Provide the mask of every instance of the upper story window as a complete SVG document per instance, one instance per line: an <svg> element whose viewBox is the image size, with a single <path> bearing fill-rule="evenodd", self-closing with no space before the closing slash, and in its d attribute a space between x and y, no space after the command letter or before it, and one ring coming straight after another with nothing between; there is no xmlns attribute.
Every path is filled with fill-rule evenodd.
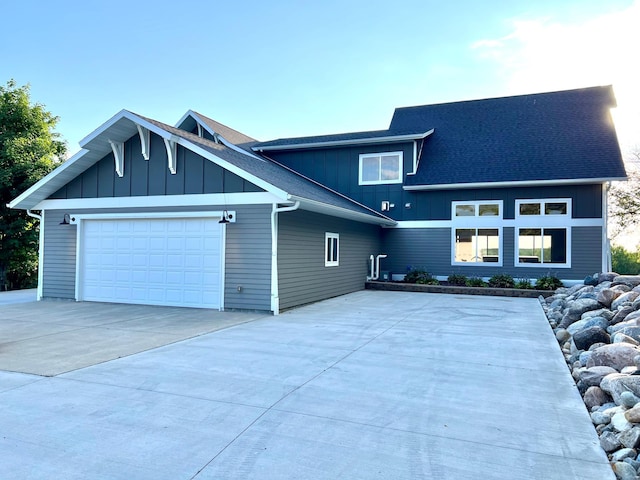
<svg viewBox="0 0 640 480"><path fill-rule="evenodd" d="M362 154L359 157L359 185L368 185L398 183L402 183L403 161L403 152L386 152L384 153Z"/></svg>
<svg viewBox="0 0 640 480"><path fill-rule="evenodd" d="M570 199L546 199L544 200L516 200L516 216L520 217L543 216L563 216L570 215L571 209Z"/></svg>

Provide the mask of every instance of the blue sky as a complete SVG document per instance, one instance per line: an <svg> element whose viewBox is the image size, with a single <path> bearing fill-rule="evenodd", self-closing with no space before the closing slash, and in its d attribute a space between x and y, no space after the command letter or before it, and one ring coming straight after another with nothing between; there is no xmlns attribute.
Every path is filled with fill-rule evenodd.
<svg viewBox="0 0 640 480"><path fill-rule="evenodd" d="M191 108L261 140L297 136L387 128L395 107L613 84L619 104L614 113L623 151L640 144L640 96L637 48L640 43L640 0L526 0L437 2L432 0L360 1L200 1L180 2L115 0L108 2L22 0L3 4L0 34L0 84L13 78L20 84L30 83L32 99L43 104L60 119L58 130L69 144L70 154L78 150L78 141L123 108L172 124Z"/></svg>

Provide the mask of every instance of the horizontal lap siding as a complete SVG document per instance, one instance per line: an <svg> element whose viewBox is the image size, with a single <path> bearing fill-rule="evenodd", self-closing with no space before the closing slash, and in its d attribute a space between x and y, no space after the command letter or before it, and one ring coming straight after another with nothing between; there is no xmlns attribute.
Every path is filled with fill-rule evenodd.
<svg viewBox="0 0 640 480"><path fill-rule="evenodd" d="M468 276L487 277L502 273L510 275L517 279L521 278L536 279L549 274L568 280L578 280L601 270L602 246L602 227L572 227L571 248L571 268L563 268L555 267L551 264L543 267L515 267L515 229L504 227L503 232L503 267L479 266L451 265L451 230L447 228L419 229L385 229L383 237L383 252L389 256L381 261L381 269L390 271L395 274L405 274L408 268L421 268L436 276L446 277L454 273Z"/></svg>
<svg viewBox="0 0 640 480"><path fill-rule="evenodd" d="M76 239L77 225L59 225L65 213L73 215L83 213L118 213L141 212L153 213L158 212L174 212L235 210L237 221L227 225L225 253L225 308L231 308L270 311L271 277L271 228L270 219L271 205L218 205L206 207L179 207L169 208L76 210L72 211L50 210L45 212L43 283L43 297L75 299L76 251ZM242 286L242 292L237 291L237 286Z"/></svg>
<svg viewBox="0 0 640 480"><path fill-rule="evenodd" d="M225 262L225 309L241 309L270 311L271 304L271 205L252 205L250 206L235 206L237 223L227 224Z"/></svg>
<svg viewBox="0 0 640 480"><path fill-rule="evenodd" d="M76 225L60 225L66 212L53 210L44 211L44 244L42 297L47 298L75 299L76 242Z"/></svg>
<svg viewBox="0 0 640 480"><path fill-rule="evenodd" d="M366 280L369 256L380 254L379 227L373 225L363 224L309 212L297 211L279 214L278 227L278 272L280 307L284 309L344 294L363 289ZM325 267L325 232L339 233L339 266Z"/></svg>

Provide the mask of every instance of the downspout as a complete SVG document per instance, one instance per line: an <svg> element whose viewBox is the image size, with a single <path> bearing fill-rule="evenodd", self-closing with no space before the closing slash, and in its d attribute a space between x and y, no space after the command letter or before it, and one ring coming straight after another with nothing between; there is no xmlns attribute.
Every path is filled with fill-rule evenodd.
<svg viewBox="0 0 640 480"><path fill-rule="evenodd" d="M282 207L277 207L277 204L273 203L271 218L272 240L271 278L271 309L274 315L279 315L279 297L278 274L278 269L277 265L278 257L278 213L296 211L300 205L300 201L296 201L292 206Z"/></svg>
<svg viewBox="0 0 640 480"><path fill-rule="evenodd" d="M40 222L39 235L38 263L38 270L37 293L37 300L40 301L42 297L43 279L43 268L44 236L44 226L43 217L44 213L40 215L34 213L29 209L26 210L27 215L38 220Z"/></svg>
<svg viewBox="0 0 640 480"><path fill-rule="evenodd" d="M603 185L603 194L602 205L603 211L602 213L603 221L602 238L604 254L602 260L602 272L611 272L612 270L611 248L608 233L608 194L611 186L611 182L608 182Z"/></svg>

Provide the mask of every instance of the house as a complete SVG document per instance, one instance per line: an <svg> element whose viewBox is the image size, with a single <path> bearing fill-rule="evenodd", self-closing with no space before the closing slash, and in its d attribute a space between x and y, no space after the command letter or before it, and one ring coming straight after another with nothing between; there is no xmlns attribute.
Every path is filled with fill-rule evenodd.
<svg viewBox="0 0 640 480"><path fill-rule="evenodd" d="M616 105L611 86L396 109L388 130L258 141L191 110L174 127L123 109L80 142L82 150L9 204L41 218L38 298L183 306L222 309L280 310L361 289L372 272L369 259L385 253L381 267L400 280L410 267L422 267L441 278L456 273L485 278L500 272L531 280L550 273L570 283L595 272L608 270L607 193L609 182L627 178L609 110Z"/></svg>

